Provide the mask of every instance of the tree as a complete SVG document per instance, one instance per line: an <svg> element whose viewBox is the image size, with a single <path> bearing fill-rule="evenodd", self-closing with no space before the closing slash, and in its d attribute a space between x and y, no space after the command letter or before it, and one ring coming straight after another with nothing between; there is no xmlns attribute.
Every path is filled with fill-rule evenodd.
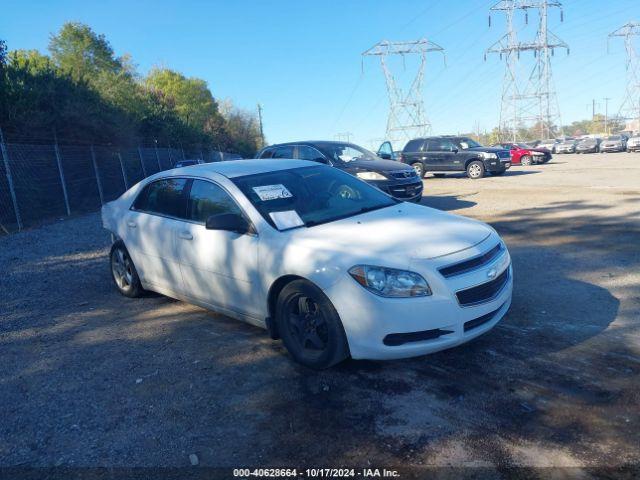
<svg viewBox="0 0 640 480"><path fill-rule="evenodd" d="M7 52L6 42L4 40L0 39L0 71L6 66L6 62Z"/></svg>
<svg viewBox="0 0 640 480"><path fill-rule="evenodd" d="M69 22L64 24L58 34L50 36L49 49L53 62L61 71L70 75L73 80L90 82L96 79L99 72L119 73L123 68L122 62L116 57L110 44L102 34L98 35L88 26L78 22Z"/></svg>
<svg viewBox="0 0 640 480"><path fill-rule="evenodd" d="M146 86L161 93L161 97L171 102L180 118L184 121L187 126L204 130L219 118L218 106L205 81L197 78L188 78L181 74L169 69L154 68L145 79Z"/></svg>

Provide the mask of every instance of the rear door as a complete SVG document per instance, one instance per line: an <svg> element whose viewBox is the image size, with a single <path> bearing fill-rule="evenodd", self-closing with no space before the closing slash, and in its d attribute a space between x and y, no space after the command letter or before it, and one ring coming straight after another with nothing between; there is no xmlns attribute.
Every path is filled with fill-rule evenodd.
<svg viewBox="0 0 640 480"><path fill-rule="evenodd" d="M449 139L443 138L437 138L433 139L429 139L427 144L428 152L426 152L427 159L426 170L431 171L445 171L452 170L452 152L453 144Z"/></svg>
<svg viewBox="0 0 640 480"><path fill-rule="evenodd" d="M161 289L167 289L174 292L180 292L183 286L179 265L176 254L176 233L182 222L186 213L186 196L190 180L183 178L168 178L155 181L147 185L139 195L126 217L127 234L125 244L131 255L143 282Z"/></svg>

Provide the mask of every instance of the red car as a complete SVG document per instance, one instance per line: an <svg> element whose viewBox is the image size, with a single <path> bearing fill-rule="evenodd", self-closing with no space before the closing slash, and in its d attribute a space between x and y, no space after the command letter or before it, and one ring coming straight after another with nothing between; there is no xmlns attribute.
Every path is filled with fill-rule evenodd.
<svg viewBox="0 0 640 480"><path fill-rule="evenodd" d="M546 163L552 158L551 153L549 150L542 148L534 148L522 143L500 143L493 146L510 150L512 164L517 165L528 165Z"/></svg>

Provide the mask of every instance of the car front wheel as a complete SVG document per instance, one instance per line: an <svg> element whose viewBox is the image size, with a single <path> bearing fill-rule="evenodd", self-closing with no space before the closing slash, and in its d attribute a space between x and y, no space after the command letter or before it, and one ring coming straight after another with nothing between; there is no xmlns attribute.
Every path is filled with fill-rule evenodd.
<svg viewBox="0 0 640 480"><path fill-rule="evenodd" d="M467 176L472 179L478 179L484 177L485 171L484 164L480 161L475 160L469 163L466 168Z"/></svg>
<svg viewBox="0 0 640 480"><path fill-rule="evenodd" d="M110 254L111 274L117 288L122 295L132 298L141 296L144 292L136 268L123 242L120 240L113 244Z"/></svg>
<svg viewBox="0 0 640 480"><path fill-rule="evenodd" d="M424 178L425 172L424 165L420 162L416 162L410 165L412 166L419 178Z"/></svg>
<svg viewBox="0 0 640 480"><path fill-rule="evenodd" d="M337 312L325 294L316 286L306 280L295 280L284 287L278 297L276 311L276 320L278 331L286 348L294 359L301 364L314 369L323 369L328 368L346 359L349 355L349 348L342 324Z"/></svg>
<svg viewBox="0 0 640 480"><path fill-rule="evenodd" d="M524 155L521 159L521 164L524 166L528 166L532 165L532 157L528 155Z"/></svg>

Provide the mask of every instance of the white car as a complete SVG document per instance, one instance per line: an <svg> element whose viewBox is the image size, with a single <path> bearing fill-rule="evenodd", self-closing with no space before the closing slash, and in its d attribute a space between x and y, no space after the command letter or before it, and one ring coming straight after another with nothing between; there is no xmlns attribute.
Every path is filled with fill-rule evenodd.
<svg viewBox="0 0 640 480"><path fill-rule="evenodd" d="M132 298L150 290L205 307L268 329L273 338L280 337L295 360L312 368L326 368L346 358L387 359L416 356L459 345L490 330L507 312L512 298L512 270L509 252L495 230L483 223L414 204L399 201L351 175L310 161L288 160L250 160L205 164L161 172L142 181L102 209L103 225L114 237L110 258L113 278L121 293Z"/></svg>

